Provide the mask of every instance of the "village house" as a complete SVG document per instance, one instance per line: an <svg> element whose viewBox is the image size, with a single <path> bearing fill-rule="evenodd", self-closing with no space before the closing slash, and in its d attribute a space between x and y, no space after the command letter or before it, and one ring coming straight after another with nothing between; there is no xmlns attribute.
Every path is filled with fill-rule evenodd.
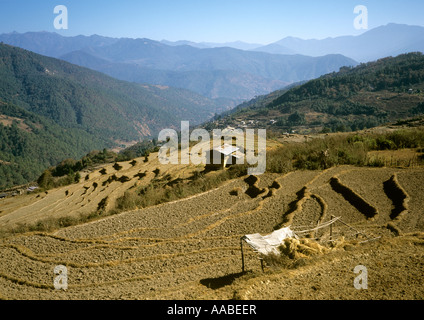
<svg viewBox="0 0 424 320"><path fill-rule="evenodd" d="M228 144L224 144L224 145L214 148L210 150L206 154L206 170L217 170L224 169L229 166L237 164L237 159L244 159L244 154L241 152L239 147L232 146Z"/></svg>

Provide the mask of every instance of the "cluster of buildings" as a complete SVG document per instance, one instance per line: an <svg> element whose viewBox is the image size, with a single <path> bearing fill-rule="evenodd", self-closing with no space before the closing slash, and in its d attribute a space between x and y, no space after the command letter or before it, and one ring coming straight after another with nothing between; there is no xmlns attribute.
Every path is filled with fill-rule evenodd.
<svg viewBox="0 0 424 320"><path fill-rule="evenodd" d="M29 193L34 192L34 191L39 188L35 186L32 186L25 189L17 189L10 191L6 191L2 193L0 193L0 199L3 199L9 197L16 197L16 196L24 194L25 191Z"/></svg>

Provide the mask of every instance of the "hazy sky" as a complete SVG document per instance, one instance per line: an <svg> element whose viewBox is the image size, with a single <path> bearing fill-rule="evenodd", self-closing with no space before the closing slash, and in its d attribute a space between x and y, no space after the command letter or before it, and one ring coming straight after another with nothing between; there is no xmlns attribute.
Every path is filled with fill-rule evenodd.
<svg viewBox="0 0 424 320"><path fill-rule="evenodd" d="M424 26L424 1L420 0L330 0L326 1L310 0L210 0L206 1L202 0L122 0L116 1L102 0L0 0L0 33L36 31L51 31L66 36L99 34L112 37L149 38L155 40L188 40L198 42L227 42L239 40L252 43L267 44L277 41L287 36L299 37L304 39L333 37L344 35L358 35L366 30L356 30L353 23L356 16L353 11L357 5L365 5L368 10L368 28L371 29L391 22L404 24ZM65 5L68 10L68 30L55 30L53 23L56 16L53 12L56 5Z"/></svg>

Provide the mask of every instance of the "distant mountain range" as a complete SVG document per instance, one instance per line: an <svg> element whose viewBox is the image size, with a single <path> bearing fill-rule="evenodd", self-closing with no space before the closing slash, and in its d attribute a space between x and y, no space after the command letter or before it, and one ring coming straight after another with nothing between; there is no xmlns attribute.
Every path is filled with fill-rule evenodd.
<svg viewBox="0 0 424 320"><path fill-rule="evenodd" d="M122 80L144 83L163 85L188 89L210 98L226 98L230 107L244 100L248 100L257 95L265 94L294 82L311 79L330 72L337 71L343 66L352 66L357 64L355 60L339 55L327 55L320 57L310 57L302 55L284 55L242 50L228 47L205 48L201 49L190 45L168 44L148 39L130 39L126 38L116 39L94 35L90 37L81 36L75 37L63 37L55 33L41 32L23 34L15 33L4 34L0 35L0 41L48 56L58 58L105 73ZM228 99L233 100L232 104Z"/></svg>
<svg viewBox="0 0 424 320"><path fill-rule="evenodd" d="M351 58L359 62L367 62L390 56L396 56L400 54L412 52L424 52L424 27L395 24L389 24L368 31L358 36L345 36L320 40L304 40L292 37L287 37L274 43L254 49L256 51L278 54L301 54L311 56L320 56L330 54L341 54Z"/></svg>
<svg viewBox="0 0 424 320"><path fill-rule="evenodd" d="M178 41L174 42L166 41L161 42L170 45L188 45L199 48L230 47L243 50L249 50L274 54L292 55L297 54L316 57L331 54L340 54L353 59L359 62L367 62L374 61L381 58L411 52L424 52L424 27L392 23L387 25L378 27L365 32L358 36L343 36L332 38L328 38L320 40L312 39L307 40L294 37L287 37L283 39L267 45L251 44L243 42L217 43L198 43L187 41Z"/></svg>
<svg viewBox="0 0 424 320"><path fill-rule="evenodd" d="M172 46L187 45L198 48L203 49L209 48L228 47L236 49L245 50L253 50L257 48L264 46L260 44L241 42L243 41L236 41L232 42L220 43L202 42L198 43L190 41L183 40L179 41L172 41L162 40L161 43Z"/></svg>
<svg viewBox="0 0 424 320"><path fill-rule="evenodd" d="M307 40L289 37L265 46L238 41L226 43L197 43L189 41L155 41L148 39L114 38L96 35L88 36L62 37L58 34L46 32L10 33L0 35L0 41L44 55L62 59L72 63L99 71L122 80L184 88L210 98L225 98L228 107L232 107L245 100L277 90L291 83L313 79L327 73L337 71L344 66L355 66L360 62L374 61L381 58L411 52L424 51L424 27L395 24L389 24L368 31L358 36L345 36L320 40Z"/></svg>
<svg viewBox="0 0 424 320"><path fill-rule="evenodd" d="M243 42L217 43L196 43L188 41L178 41L176 42L164 41L162 42L169 45L188 45L199 48L230 47L243 50L249 50L274 54L292 55L297 54L316 57L331 54L340 54L363 63L377 60L381 58L412 52L424 52L424 27L392 23L387 25L378 27L365 32L358 36L343 36L332 38L328 38L320 40L312 39L307 40L294 37L288 37L273 43L267 45L251 44Z"/></svg>
<svg viewBox="0 0 424 320"><path fill-rule="evenodd" d="M353 60L339 55L329 55L322 57L310 57L298 55L275 55L259 52L245 51L226 47L222 48L200 49L189 46L169 46L147 39L122 39L112 45L108 46L84 49L60 57L67 61L95 69L110 75L119 79L141 83L151 83L185 88L212 98L246 99L281 88L290 83L307 79L311 79L323 74L338 70L341 66L358 64Z"/></svg>

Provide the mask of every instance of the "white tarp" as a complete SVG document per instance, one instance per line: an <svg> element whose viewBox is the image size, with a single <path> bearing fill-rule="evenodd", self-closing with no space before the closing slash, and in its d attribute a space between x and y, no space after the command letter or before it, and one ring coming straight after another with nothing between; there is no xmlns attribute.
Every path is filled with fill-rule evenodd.
<svg viewBox="0 0 424 320"><path fill-rule="evenodd" d="M289 228L291 227L287 227L275 231L270 234L263 236L260 234L255 234L245 235L242 239L251 247L258 252L266 255L272 253L278 254L279 252L277 248L281 245L284 239L289 238L297 238L296 234Z"/></svg>

